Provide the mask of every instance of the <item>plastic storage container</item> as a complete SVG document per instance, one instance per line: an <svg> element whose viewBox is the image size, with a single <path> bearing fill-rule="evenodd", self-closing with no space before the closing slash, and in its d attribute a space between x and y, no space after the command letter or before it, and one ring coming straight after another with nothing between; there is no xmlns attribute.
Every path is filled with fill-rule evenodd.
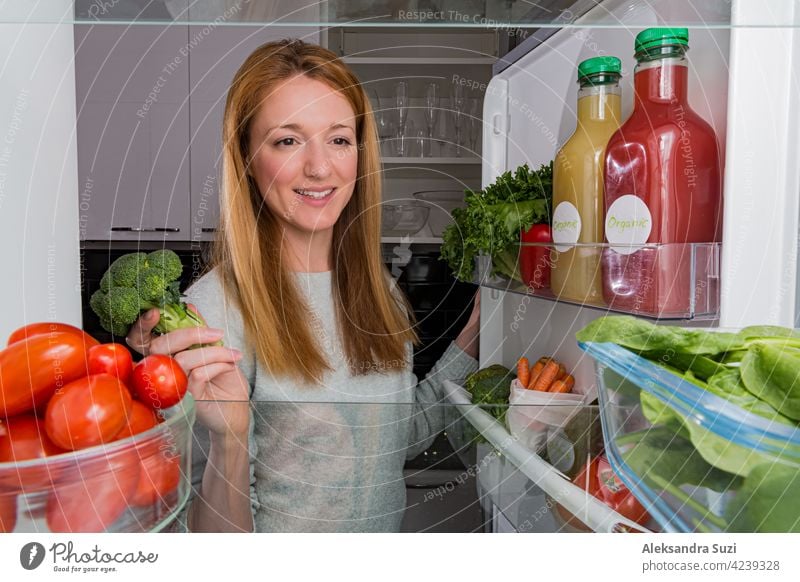
<svg viewBox="0 0 800 582"><path fill-rule="evenodd" d="M24 462L0 464L0 532L151 532L163 530L185 505L189 497L192 429L195 418L195 401L188 393L179 404L164 411L165 420L150 430L125 439L72 452Z"/></svg>
<svg viewBox="0 0 800 582"><path fill-rule="evenodd" d="M690 532L800 532L800 428L770 421L686 381L653 363L617 345L608 343L580 343L581 347L595 359L606 454L614 470L648 509L665 531Z"/></svg>

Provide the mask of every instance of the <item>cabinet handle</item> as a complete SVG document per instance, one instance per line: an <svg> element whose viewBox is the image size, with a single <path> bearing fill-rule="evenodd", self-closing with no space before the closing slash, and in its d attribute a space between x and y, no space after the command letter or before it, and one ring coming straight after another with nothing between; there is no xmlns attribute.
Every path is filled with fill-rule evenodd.
<svg viewBox="0 0 800 582"><path fill-rule="evenodd" d="M113 227L112 225L111 231L114 232L180 232L180 228L164 227Z"/></svg>
<svg viewBox="0 0 800 582"><path fill-rule="evenodd" d="M213 227L203 227L201 230L201 232L211 233L213 232L217 232L217 228Z"/></svg>

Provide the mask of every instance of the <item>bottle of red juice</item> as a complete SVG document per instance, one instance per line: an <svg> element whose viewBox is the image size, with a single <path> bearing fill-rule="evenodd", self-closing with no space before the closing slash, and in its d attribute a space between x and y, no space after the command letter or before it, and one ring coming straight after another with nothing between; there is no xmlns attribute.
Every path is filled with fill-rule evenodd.
<svg viewBox="0 0 800 582"><path fill-rule="evenodd" d="M665 317L688 312L695 292L692 285L692 251L690 243L707 243L720 241L722 213L720 155L716 136L711 126L691 109L687 99L688 69L688 30L681 28L653 28L642 31L635 39L636 66L634 75L635 103L632 115L609 140L606 150L604 180L605 234L610 247L604 250L602 262L603 296L610 307L631 312ZM647 243L675 243L660 247L641 247Z"/></svg>

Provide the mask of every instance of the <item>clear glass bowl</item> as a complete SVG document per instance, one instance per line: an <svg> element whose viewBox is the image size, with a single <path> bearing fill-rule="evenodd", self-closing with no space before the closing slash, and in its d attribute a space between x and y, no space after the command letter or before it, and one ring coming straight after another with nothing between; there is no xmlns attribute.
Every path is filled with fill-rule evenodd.
<svg viewBox="0 0 800 582"><path fill-rule="evenodd" d="M456 208L462 208L466 206L464 199L464 192L461 190L432 190L426 191L413 192L412 196L430 208L430 214L428 220L428 224L431 230L432 236L441 236L446 228L453 222L452 211Z"/></svg>
<svg viewBox="0 0 800 582"><path fill-rule="evenodd" d="M407 204L402 204L384 203L382 207L383 222L382 233L385 236L400 236L413 235L419 232L425 225L428 219L430 209L426 205L413 203Z"/></svg>
<svg viewBox="0 0 800 582"><path fill-rule="evenodd" d="M179 404L163 411L165 420L152 429L128 438L68 453L22 462L0 464L0 532L158 532L170 523L187 502L190 491L192 427L195 419L195 401L189 393Z"/></svg>
<svg viewBox="0 0 800 582"><path fill-rule="evenodd" d="M667 532L785 532L800 530L800 508L788 501L800 494L800 427L771 421L687 381L633 352L611 343L579 343L595 359L601 409L601 418L607 458L615 471Z"/></svg>

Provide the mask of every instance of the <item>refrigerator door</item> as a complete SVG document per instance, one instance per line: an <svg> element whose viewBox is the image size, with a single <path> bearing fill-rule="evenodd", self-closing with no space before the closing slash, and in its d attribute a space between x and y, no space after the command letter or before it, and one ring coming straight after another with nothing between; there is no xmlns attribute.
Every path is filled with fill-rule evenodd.
<svg viewBox="0 0 800 582"><path fill-rule="evenodd" d="M735 0L731 3L730 28L690 28L689 100L693 108L715 129L724 163L724 226L720 275L722 288L720 320L701 324L737 327L752 324L800 325L800 298L795 291L800 277L797 270L800 169L796 163L800 148L800 128L796 71L800 69L799 6L789 0ZM576 127L576 66L581 60L600 55L615 55L623 61L623 119L630 114L633 104L634 39L650 15L654 26L680 25L684 19L675 3L657 0L646 3L608 1L558 32L529 39L527 54L516 49L513 64L504 63L488 87L484 111L485 123L491 128L496 120L507 120L504 141L498 132L485 132L484 143L483 186L491 184L502 171L512 171L525 162L533 168L550 161ZM577 383L590 387L596 383L591 361L577 346L574 333L602 314L604 310L553 302L515 293L484 289L482 295L481 367L496 363L512 367L523 354L534 359L552 355L573 372ZM620 27L591 27L599 9L617 14ZM720 6L705 8L702 3L693 3L693 10L713 10L707 20L719 19ZM624 27L632 18L637 27ZM506 93L504 101L492 93ZM764 25L768 13L771 25Z"/></svg>

